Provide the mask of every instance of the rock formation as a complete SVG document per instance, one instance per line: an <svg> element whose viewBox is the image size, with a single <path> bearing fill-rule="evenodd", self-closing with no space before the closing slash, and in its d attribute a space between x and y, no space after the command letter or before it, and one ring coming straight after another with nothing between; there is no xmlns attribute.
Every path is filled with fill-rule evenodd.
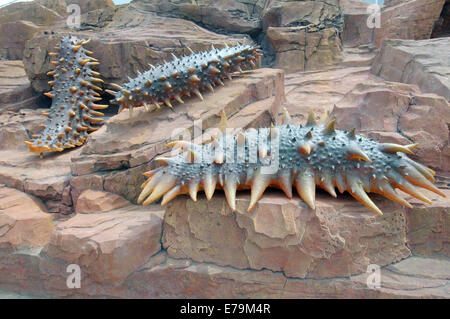
<svg viewBox="0 0 450 319"><path fill-rule="evenodd" d="M444 0L391 0L382 7L380 28L367 27L368 4L355 0L277 1L141 0L115 7L110 1L77 1L82 9L80 29L72 30L65 25L67 0L39 0L0 8L0 290L41 297L110 298L449 298L450 162L449 131L450 121L448 55L450 44L438 27L445 22ZM144 207L135 205L145 172L157 166L153 159L170 151L166 143L185 134L199 139L219 125L221 112L226 111L231 128L264 127L277 120L284 106L295 124L304 124L310 109L317 115L327 112L336 120L337 128L345 130L356 127L357 132L379 142L404 144L419 143L413 159L436 170L436 185L448 196L444 199L424 190L433 203L428 206L403 193L413 208L406 208L377 196L372 198L385 214L378 217L345 193L335 199L318 190L316 210L310 210L298 196L290 200L277 190L267 191L251 213L246 212L251 192L243 192L236 199L237 212L231 213L220 190L209 202L202 193L194 203L188 196L180 196L163 209L158 203ZM24 142L39 133L50 103L42 93L50 91L46 73L52 69L48 52L68 33L91 40L86 49L95 52L104 82L121 84L143 71L176 55L190 54L187 46L197 51L244 41L261 45L264 52L262 67L242 74L237 73L213 94L203 94L204 100L189 99L172 110L166 107L151 113L136 108L132 116L112 106L105 114L105 124L80 147L43 157L29 152ZM80 289L66 289L67 265L79 264L83 273ZM381 288L373 289L367 287L367 265L376 263L381 267ZM105 93L101 104L109 104L111 96Z"/></svg>

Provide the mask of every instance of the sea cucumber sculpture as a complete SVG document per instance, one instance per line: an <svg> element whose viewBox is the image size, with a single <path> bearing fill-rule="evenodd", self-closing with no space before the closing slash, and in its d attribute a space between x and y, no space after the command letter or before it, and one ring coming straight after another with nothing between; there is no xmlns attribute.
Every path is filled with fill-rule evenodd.
<svg viewBox="0 0 450 319"><path fill-rule="evenodd" d="M253 209L267 187L271 186L282 189L288 198L292 198L292 186L295 185L298 193L308 206L315 210L315 190L316 184L336 198L335 185L342 194L346 190L357 200L376 213L382 215L380 210L371 200L365 192L378 193L404 206L413 207L393 189L397 188L427 203L432 203L414 186L419 186L445 197L443 193L430 182L435 182L434 171L408 158L405 154L411 154L417 144L403 145L385 143L381 144L370 139L356 134L354 129L349 132L334 129L335 122L326 120L321 124L317 124L313 113L310 113L305 127L291 124L289 114L283 109L283 124L277 127L252 129L234 135L226 134L212 138L210 143L202 145L192 144L186 141L170 142L168 146L178 148L179 153L172 157L162 157L155 159L165 165L143 174L148 178L142 187L138 202L147 205L154 202L163 196L161 205L164 205L180 194L189 194L195 202L198 190L203 189L208 200L212 197L216 188L223 189L228 203L232 210L236 211L236 189L251 189L251 198L248 212ZM278 157L278 163L274 171L265 174L262 170ZM224 133L226 118L223 114L221 129Z"/></svg>
<svg viewBox="0 0 450 319"><path fill-rule="evenodd" d="M96 117L105 115L97 110L107 108L109 105L100 105L94 103L101 100L100 95L94 90L102 90L92 83L98 82L103 83L98 77L99 73L92 70L91 67L99 64L96 59L89 56L92 52L88 51L82 46L90 40L80 40L73 36L64 36L59 46L54 48L58 53L52 52L48 54L58 59L52 62L56 69L47 74L53 75L54 80L49 82L52 86L52 91L44 94L53 99L52 104L48 112L42 112L48 119L46 124L42 125L43 131L38 135L33 135L33 141L24 141L29 147L30 151L39 153L55 151L62 151L66 148L71 148L82 145L87 138L89 132L97 130L104 119Z"/></svg>
<svg viewBox="0 0 450 319"><path fill-rule="evenodd" d="M184 103L182 98L194 94L203 99L200 91L207 89L214 91L213 86L218 84L222 85L225 78L231 79L231 73L255 67L255 62L263 53L257 46L243 45L237 45L220 49L213 48L208 51L195 53L191 50L191 55L178 58L175 55L172 61L155 67L151 65L151 69L133 79L123 85L109 84L119 91L104 90L115 96L114 102L120 104L119 112L125 108L129 108L130 114L135 107L144 106L147 110L151 107L158 109L163 102L170 108L173 101Z"/></svg>

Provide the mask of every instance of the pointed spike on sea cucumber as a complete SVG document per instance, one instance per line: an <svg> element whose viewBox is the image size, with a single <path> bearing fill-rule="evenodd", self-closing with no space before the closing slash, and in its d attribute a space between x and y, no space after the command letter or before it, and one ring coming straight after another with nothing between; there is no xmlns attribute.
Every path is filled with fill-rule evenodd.
<svg viewBox="0 0 450 319"><path fill-rule="evenodd" d="M195 53L190 47L186 47L191 54L195 54Z"/></svg>
<svg viewBox="0 0 450 319"><path fill-rule="evenodd" d="M352 143L347 146L347 152L348 158L352 160L356 160L360 159L367 162L371 162L371 160L359 147L359 146L353 143Z"/></svg>
<svg viewBox="0 0 450 319"><path fill-rule="evenodd" d="M164 195L161 202L161 206L165 206L166 204L172 200L181 193L181 187L178 185L174 187L165 194Z"/></svg>
<svg viewBox="0 0 450 319"><path fill-rule="evenodd" d="M379 215L383 215L382 211L376 206L363 189L361 181L355 176L350 175L346 177L349 184L349 193L357 200L365 206L374 212Z"/></svg>
<svg viewBox="0 0 450 319"><path fill-rule="evenodd" d="M176 180L174 176L165 174L166 175L162 177L158 184L157 184L148 198L143 202L143 206L149 205L150 204L157 200L167 192L172 189L175 185Z"/></svg>
<svg viewBox="0 0 450 319"><path fill-rule="evenodd" d="M175 95L174 97L176 101L177 101L182 104L184 104L184 102L179 95Z"/></svg>
<svg viewBox="0 0 450 319"><path fill-rule="evenodd" d="M197 180L191 180L189 184L189 194L192 200L195 202L197 201L197 195L199 187L199 181Z"/></svg>
<svg viewBox="0 0 450 319"><path fill-rule="evenodd" d="M54 98L53 94L49 92L45 92L47 93L44 93L44 95L52 99Z"/></svg>
<svg viewBox="0 0 450 319"><path fill-rule="evenodd" d="M214 89L210 83L209 83L206 85L211 92L214 93Z"/></svg>
<svg viewBox="0 0 450 319"><path fill-rule="evenodd" d="M292 190L293 178L290 170L289 170L285 173L280 175L278 179L278 182L279 186L290 200L292 197Z"/></svg>
<svg viewBox="0 0 450 319"><path fill-rule="evenodd" d="M423 175L411 165L408 165L402 170L398 172L403 175L411 184L424 188L439 195L443 197L447 196L441 191L427 179L426 179L424 175Z"/></svg>
<svg viewBox="0 0 450 319"><path fill-rule="evenodd" d="M427 167L414 161L413 160L408 158L409 159L406 159L410 165L414 166L417 170L429 180L432 182L434 182L436 181L434 177L435 172Z"/></svg>
<svg viewBox="0 0 450 319"><path fill-rule="evenodd" d="M235 177L231 175L227 175L226 177L225 175L225 181L224 190L225 194L228 204L233 212L236 211L236 192L237 186L236 179Z"/></svg>
<svg viewBox="0 0 450 319"><path fill-rule="evenodd" d="M297 191L300 196L311 209L315 210L315 182L314 173L307 171L299 173L296 177L294 182Z"/></svg>
<svg viewBox="0 0 450 319"><path fill-rule="evenodd" d="M397 203L401 205L405 206L409 208L413 208L413 206L407 201L400 196L387 181L383 180L378 180L380 181L377 181L378 190L376 192Z"/></svg>
<svg viewBox="0 0 450 319"><path fill-rule="evenodd" d="M254 176L253 180L251 182L251 197L248 209L247 210L249 213L254 208L256 204L263 194L265 190L270 184L271 180L271 176L267 174L261 174L259 170Z"/></svg>
<svg viewBox="0 0 450 319"><path fill-rule="evenodd" d="M164 166L167 166L170 161L171 163L172 159L168 157L164 157L160 156L162 157L158 157L153 160L156 161L160 163Z"/></svg>
<svg viewBox="0 0 450 319"><path fill-rule="evenodd" d="M173 108L172 104L170 103L169 99L165 99L164 102L168 107Z"/></svg>
<svg viewBox="0 0 450 319"><path fill-rule="evenodd" d="M335 129L335 120L333 120L329 122L324 129L324 133L327 134L334 134L336 132Z"/></svg>
<svg viewBox="0 0 450 319"><path fill-rule="evenodd" d="M282 112L282 124L285 125L291 123L291 121L292 121L288 111L286 107L283 107Z"/></svg>
<svg viewBox="0 0 450 319"><path fill-rule="evenodd" d="M409 149L411 151L412 151L419 146L419 143L412 143L414 144L409 144L404 146Z"/></svg>
<svg viewBox="0 0 450 319"><path fill-rule="evenodd" d="M207 198L209 201L212 197L214 193L216 187L217 179L216 177L210 174L208 174L204 177L203 182L203 187Z"/></svg>
<svg viewBox="0 0 450 319"><path fill-rule="evenodd" d="M195 74L194 74L190 76L189 79L190 82L199 82L202 80Z"/></svg>
<svg viewBox="0 0 450 319"><path fill-rule="evenodd" d="M107 89L104 90L104 91L111 95L115 96L117 92Z"/></svg>
<svg viewBox="0 0 450 319"><path fill-rule="evenodd" d="M408 154L408 155L412 155L414 153L408 147L397 144L391 143L383 143L379 145L379 149L383 152L392 153L402 152Z"/></svg>
<svg viewBox="0 0 450 319"><path fill-rule="evenodd" d="M302 144L298 147L298 151L303 154L305 155L309 155L311 153L312 147L310 143L308 142L306 142Z"/></svg>
<svg viewBox="0 0 450 319"><path fill-rule="evenodd" d="M306 125L309 126L313 126L317 125L317 124L313 110L309 110L311 111L309 112Z"/></svg>
<svg viewBox="0 0 450 319"><path fill-rule="evenodd" d="M186 162L189 163L194 163L199 161L199 157L198 156L195 152L195 151L191 149L187 149L185 157Z"/></svg>
<svg viewBox="0 0 450 319"><path fill-rule="evenodd" d="M329 114L328 110L325 110L322 114L320 118L320 120L321 124L326 125L328 123L329 119Z"/></svg>
<svg viewBox="0 0 450 319"><path fill-rule="evenodd" d="M327 174L324 174L323 179L321 182L320 186L329 193L332 197L336 198L337 197L337 193L336 195L334 184L333 184L331 175Z"/></svg>
<svg viewBox="0 0 450 319"><path fill-rule="evenodd" d="M425 196L415 187L401 176L401 175L397 174L393 175L392 174L388 176L391 183L395 188L398 188L404 192L428 204L432 204L431 200L429 199Z"/></svg>
<svg viewBox="0 0 450 319"><path fill-rule="evenodd" d="M200 100L204 101L202 100L204 100L202 95L201 94L198 89L195 89L194 92L196 95L196 96L200 98Z"/></svg>
<svg viewBox="0 0 450 319"><path fill-rule="evenodd" d="M354 128L352 128L348 133L347 135L349 139L356 139L356 129Z"/></svg>
<svg viewBox="0 0 450 319"><path fill-rule="evenodd" d="M221 114L221 118L219 126L219 130L224 133L226 132L226 130L229 126L226 115L225 110L222 110Z"/></svg>
<svg viewBox="0 0 450 319"><path fill-rule="evenodd" d="M73 52L77 52L81 47L81 45L77 45L72 47Z"/></svg>

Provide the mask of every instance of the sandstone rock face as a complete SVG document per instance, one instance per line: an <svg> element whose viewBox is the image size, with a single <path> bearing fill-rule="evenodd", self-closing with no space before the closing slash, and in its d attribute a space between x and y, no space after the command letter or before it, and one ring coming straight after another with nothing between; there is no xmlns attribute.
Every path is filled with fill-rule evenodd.
<svg viewBox="0 0 450 319"><path fill-rule="evenodd" d="M430 38L434 25L442 10L445 0L411 0L402 2L396 5L381 9L380 28L374 28L374 42L376 46L381 47L383 39L411 39L418 40Z"/></svg>
<svg viewBox="0 0 450 319"><path fill-rule="evenodd" d="M35 104L36 98L24 70L23 63L20 61L16 61L0 60L0 113L9 110L15 111L24 108L36 108Z"/></svg>
<svg viewBox="0 0 450 319"><path fill-rule="evenodd" d="M173 18L161 17L141 10L136 3L119 9L107 8L104 19L108 20L101 23L105 28L86 28L86 31L70 32L70 33L82 38L92 38L91 42L86 46L100 62L98 69L105 82L123 83L127 81L127 76L135 77L138 71L145 71L149 69L148 63L156 65L166 60L173 60L171 53L178 55L190 54L187 47L191 47L195 51L210 49L212 43L217 47L223 47L225 43L232 44L244 38L221 35L206 30L189 21ZM38 92L48 91L50 87L48 83L49 79L46 73L53 69L48 55L59 42L64 33L68 32L63 26L52 34L37 33L32 40L27 41L24 52L24 63L26 71L34 89ZM97 20L103 11L96 10L82 16L81 21L82 25Z"/></svg>
<svg viewBox="0 0 450 319"><path fill-rule="evenodd" d="M81 10L81 14L95 10L100 9L102 9L110 7L114 7L114 4L112 0L93 0L95 1L89 0L66 0L67 5L71 4L75 4L79 5Z"/></svg>
<svg viewBox="0 0 450 319"><path fill-rule="evenodd" d="M121 282L149 258L160 250L160 242L162 218L162 210L132 206L128 206L105 214L79 214L72 218L59 224L53 233L48 244L44 249L44 253L50 258L58 260L62 263L79 265L86 276L98 282Z"/></svg>
<svg viewBox="0 0 450 319"><path fill-rule="evenodd" d="M85 190L79 196L75 206L75 211L78 213L84 213L107 212L116 209L124 207L130 204L128 201L119 196L115 194L104 192L92 190Z"/></svg>
<svg viewBox="0 0 450 319"><path fill-rule="evenodd" d="M339 0L317 1L296 1L276 0L266 2L266 7L262 15L262 21L263 29L265 30L269 27L280 27L303 26L312 25L320 29L333 27L341 30L341 13L339 9Z"/></svg>
<svg viewBox="0 0 450 319"><path fill-rule="evenodd" d="M279 194L266 193L251 215L246 212L249 201L249 196L238 194L237 213L231 213L222 194L215 194L215 200L208 202L204 196L195 202L181 198L168 204L164 221L163 246L167 249L168 255L177 258L186 258L201 262L212 262L225 266L232 266L237 268L264 269L283 272L287 277L306 278L346 277L352 274L364 272L369 264L387 265L408 256L410 252L405 244L404 219L402 209L387 201L376 202L387 212L383 217L375 216L357 202L341 196L339 200L329 199L325 196L319 196L315 212L308 209L306 205L297 198L290 200Z"/></svg>
<svg viewBox="0 0 450 319"><path fill-rule="evenodd" d="M381 49L372 66L371 72L389 81L393 81L407 83L415 84L419 86L423 92L429 92L438 94L450 101L450 38L441 38L435 39L418 41L398 40L385 40Z"/></svg>
<svg viewBox="0 0 450 319"><path fill-rule="evenodd" d="M29 21L18 20L20 21L8 22L0 24L0 55L7 59L12 60L21 60L23 57L23 51L25 46L25 42L33 37L35 33L39 31L40 27Z"/></svg>
<svg viewBox="0 0 450 319"><path fill-rule="evenodd" d="M267 30L267 35L273 47L276 54L275 67L281 68L289 72L321 69L332 65L341 60L341 44L337 29L332 28L314 31L307 27L269 27Z"/></svg>
<svg viewBox="0 0 450 319"><path fill-rule="evenodd" d="M110 118L102 128L90 136L80 155L72 159L72 173L74 177L71 181L74 194L79 194L85 189L99 189L118 194L131 201L135 201L138 195L138 189L145 179L142 174L156 163L149 163L155 156L170 151L165 145L170 139L178 139L183 136L187 139L192 140L200 135L202 130L218 127L221 112L226 111L231 127L238 127L265 126L270 125L271 118L280 112L281 103L284 99L284 71L274 69L256 69L226 82L225 87L217 87L214 93L204 93L204 101L194 98L187 99L184 104L177 104L174 108L175 112L166 107L148 113L144 108L136 109L131 117L128 112L122 112Z"/></svg>
<svg viewBox="0 0 450 319"><path fill-rule="evenodd" d="M0 10L0 24L22 20L31 22L37 25L44 26L48 26L53 24L62 19L62 16L55 11L44 6L36 1L30 2L22 2L14 3L5 7Z"/></svg>
<svg viewBox="0 0 450 319"><path fill-rule="evenodd" d="M231 33L254 33L260 30L260 17L266 1L252 0L247 1L241 0L224 0L216 1L208 0L190 1L168 0L139 0L134 2L141 6L140 7L148 12L153 12L161 16L175 17L190 20L207 27L207 29Z"/></svg>
<svg viewBox="0 0 450 319"><path fill-rule="evenodd" d="M410 200L415 204L413 209L408 209L406 213L408 245L414 254L418 254L424 256L441 256L450 257L450 209L448 206L448 199L450 195L450 191L447 189L443 192L447 195L447 199L438 197L435 200L432 206L418 205L418 201L414 199Z"/></svg>
<svg viewBox="0 0 450 319"><path fill-rule="evenodd" d="M11 188L0 185L0 249L11 249L39 247L48 242L50 236L53 231L52 216L44 211L42 202L31 196Z"/></svg>
<svg viewBox="0 0 450 319"><path fill-rule="evenodd" d="M340 0L340 7L344 17L343 40L346 46L357 46L363 44L367 44L372 42L374 29L368 26L367 21L371 13L371 9L369 8L370 4L366 2L358 0Z"/></svg>
<svg viewBox="0 0 450 319"><path fill-rule="evenodd" d="M410 143L420 143L415 152L415 158L424 164L444 172L449 170L449 158L445 151L449 138L448 123L450 123L449 103L445 98L431 94L424 94L415 86L390 82L374 85L359 84L335 105L331 114L336 120L340 129L349 130L353 128L362 133L370 133L374 138L379 137L380 142L408 141ZM386 137L385 132L396 134ZM379 135L375 132L383 132Z"/></svg>

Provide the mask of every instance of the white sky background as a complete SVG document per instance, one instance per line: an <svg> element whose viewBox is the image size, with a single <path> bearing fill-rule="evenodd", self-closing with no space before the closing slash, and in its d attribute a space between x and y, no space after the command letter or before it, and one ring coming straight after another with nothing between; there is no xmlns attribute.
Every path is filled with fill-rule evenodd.
<svg viewBox="0 0 450 319"><path fill-rule="evenodd" d="M117 5L127 3L128 3L132 0L113 0L113 2ZM0 6L5 5L3 4L7 4L14 1L10 0L0 0ZM18 2L27 2L32 1L34 0L21 0ZM67 2L69 2L68 0Z"/></svg>

